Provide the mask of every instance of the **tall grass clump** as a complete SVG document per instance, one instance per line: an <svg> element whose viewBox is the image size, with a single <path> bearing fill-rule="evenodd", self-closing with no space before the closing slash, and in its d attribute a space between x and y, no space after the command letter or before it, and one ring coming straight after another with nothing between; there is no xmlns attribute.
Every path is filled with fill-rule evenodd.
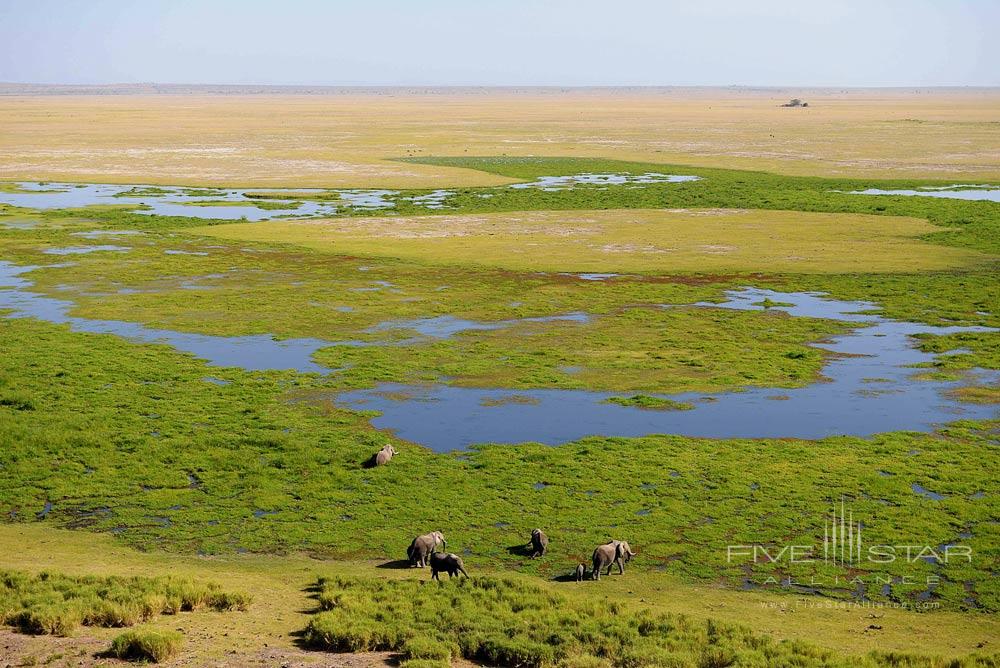
<svg viewBox="0 0 1000 668"><path fill-rule="evenodd" d="M176 657L183 645L183 636L179 632L167 630L133 629L120 634L114 638L109 653L117 658L133 661L150 661L158 663Z"/></svg>
<svg viewBox="0 0 1000 668"><path fill-rule="evenodd" d="M0 571L0 623L13 626L23 632L37 634L67 635L80 625L106 627L126 627L147 621L160 614L171 614L205 608L223 611L247 609L251 599L247 593L222 591L215 583L203 584L180 578L164 577L70 576L46 572L33 575L18 571Z"/></svg>
<svg viewBox="0 0 1000 668"><path fill-rule="evenodd" d="M340 577L320 580L320 611L311 618L303 637L312 648L344 652L397 651L408 668L440 667L459 657L492 665L528 668L554 666L578 668L639 668L643 666L721 668L732 666L866 667L899 666L934 668L947 664L934 658L911 655L842 656L835 652L799 642L778 642L738 625L694 620L682 615L627 610L613 601L574 601L539 586L504 578L476 577L446 583ZM999 666L1000 657L968 657L968 666Z"/></svg>

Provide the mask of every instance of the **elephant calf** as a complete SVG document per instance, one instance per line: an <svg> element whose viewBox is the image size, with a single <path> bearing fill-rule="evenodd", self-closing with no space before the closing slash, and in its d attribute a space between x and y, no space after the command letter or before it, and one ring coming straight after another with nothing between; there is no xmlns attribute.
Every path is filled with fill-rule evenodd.
<svg viewBox="0 0 1000 668"><path fill-rule="evenodd" d="M443 534L439 531L435 531L414 538L407 550L407 556L411 566L424 567L428 562L428 558L435 553L436 548L441 545L446 549L447 545Z"/></svg>
<svg viewBox="0 0 1000 668"><path fill-rule="evenodd" d="M398 454L391 444L387 444L376 453L372 457L369 461L369 467L375 467L385 465L391 460L394 455Z"/></svg>
<svg viewBox="0 0 1000 668"><path fill-rule="evenodd" d="M545 554L549 540L545 533L540 529L537 528L532 530L531 537L530 546L532 550L531 558L542 556Z"/></svg>
<svg viewBox="0 0 1000 668"><path fill-rule="evenodd" d="M460 571L466 578L469 574L465 571L463 560L457 554L451 553L439 553L435 552L430 555L430 566L432 575L432 579L440 580L439 576L439 572L444 571L448 573L450 578L456 577Z"/></svg>
<svg viewBox="0 0 1000 668"><path fill-rule="evenodd" d="M593 569L592 574L593 579L599 580L602 568L607 568L607 575L610 575L611 571L612 565L618 564L620 574L624 574L624 563L629 561L636 554L631 549L628 543L624 541L613 540L608 543L599 546L594 550L592 558L592 565Z"/></svg>
<svg viewBox="0 0 1000 668"><path fill-rule="evenodd" d="M586 565L583 563L579 563L575 570L575 578L578 583L584 580L586 575Z"/></svg>

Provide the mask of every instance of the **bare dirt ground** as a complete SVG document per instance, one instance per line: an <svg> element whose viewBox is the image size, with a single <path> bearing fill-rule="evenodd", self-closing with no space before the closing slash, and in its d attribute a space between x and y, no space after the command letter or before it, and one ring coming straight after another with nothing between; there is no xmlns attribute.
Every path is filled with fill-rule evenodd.
<svg viewBox="0 0 1000 668"><path fill-rule="evenodd" d="M33 636L16 633L8 629L0 629L0 668L42 665L58 667L93 668L100 666L130 666L134 663L110 657L105 654L109 644L108 633L93 635L90 628L73 637ZM390 666L398 664L394 654L387 652L351 654L316 652L278 647L265 647L252 652L231 650L218 659L182 657L166 664L174 667L223 668L364 668Z"/></svg>
<svg viewBox="0 0 1000 668"><path fill-rule="evenodd" d="M571 89L564 91L495 89L455 90L346 90L338 94L243 94L242 90L213 95L195 87L186 92L92 95L0 95L0 181L16 179L247 186L341 186L430 187L492 185L508 180L475 171L393 162L392 158L435 155L581 156L748 169L807 175L1000 180L1000 89L848 90L717 89ZM809 100L809 108L781 108L790 96Z"/></svg>

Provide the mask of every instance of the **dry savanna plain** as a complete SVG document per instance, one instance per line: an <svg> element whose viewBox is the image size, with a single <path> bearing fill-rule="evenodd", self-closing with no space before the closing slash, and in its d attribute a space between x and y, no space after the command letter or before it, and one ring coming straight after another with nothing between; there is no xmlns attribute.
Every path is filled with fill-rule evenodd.
<svg viewBox="0 0 1000 668"><path fill-rule="evenodd" d="M141 86L73 88L0 85L0 665L98 666L148 660L176 666L490 666L597 668L767 666L996 667L1000 656L1000 89L362 89ZM468 577L415 566L414 537L440 530ZM610 540L621 569L593 554ZM530 540L535 527L550 539L541 555ZM373 456L388 444L396 454L379 466Z"/></svg>
<svg viewBox="0 0 1000 668"><path fill-rule="evenodd" d="M345 90L332 94L294 95L246 95L247 89L233 88L226 93L200 97L198 88L185 95L157 94L139 89L123 96L96 89L93 95L18 96L19 86L0 87L6 94L0 102L0 172L5 178L180 185L368 187L413 188L495 185L511 181L499 175L438 166L399 163L394 159L409 156L537 156L598 158L751 170L807 176L1000 180L996 110L1000 93L992 89L843 90L667 89L543 89ZM810 108L791 111L778 106L794 95L813 100Z"/></svg>

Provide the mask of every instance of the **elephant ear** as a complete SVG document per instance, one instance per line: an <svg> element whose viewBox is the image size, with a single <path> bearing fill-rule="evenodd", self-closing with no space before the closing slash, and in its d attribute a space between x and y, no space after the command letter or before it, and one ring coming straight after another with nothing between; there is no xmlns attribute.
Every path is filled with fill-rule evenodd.
<svg viewBox="0 0 1000 668"><path fill-rule="evenodd" d="M627 544L621 542L617 542L615 548L615 555L616 559L623 559L627 554Z"/></svg>

